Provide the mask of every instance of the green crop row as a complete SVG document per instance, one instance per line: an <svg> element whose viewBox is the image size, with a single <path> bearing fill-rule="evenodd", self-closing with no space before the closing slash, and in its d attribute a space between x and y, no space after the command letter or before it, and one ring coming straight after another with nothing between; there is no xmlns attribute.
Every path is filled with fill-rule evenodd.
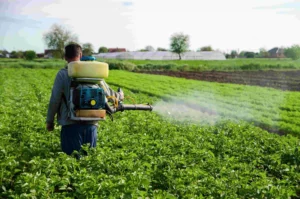
<svg viewBox="0 0 300 199"><path fill-rule="evenodd" d="M244 71L271 70L287 70L300 69L300 62L289 59L239 59L217 60L128 60L98 59L98 61L102 61L107 62L112 70L126 70L130 71L151 70L151 71L162 70L169 71L167 70L180 71ZM4 59L0 59L0 68L8 68L6 67L15 68L51 68L55 69L65 67L65 61L60 59L36 59L32 61L28 61L21 59L6 59L2 58Z"/></svg>
<svg viewBox="0 0 300 199"><path fill-rule="evenodd" d="M170 119L156 108L165 107L176 97L180 99L174 104L183 107L182 101L193 95L191 113L200 112L193 108L202 108L198 102L203 102L207 109L212 107L210 101L224 99L222 106L230 102L226 97L230 95L232 100L244 93L248 93L244 99L251 99L250 90L254 93L253 101L257 101L258 90L264 98L269 91L272 97L269 104L266 100L257 105L263 107L273 107L273 102L287 108L288 100L297 99L291 92L280 104L281 92L271 89L256 90L252 87L247 87L199 82L159 76L135 74L122 71L111 71L108 81L115 90L120 85L126 94L125 103L147 103L155 104L153 112L126 111L114 114L114 122L109 120L99 123L97 148L91 149L85 148L89 154L79 160L61 153L59 127L50 133L45 130L45 118L51 90L57 70L49 69L0 69L0 198L192 198L298 198L300 189L300 142L298 138L290 135L284 136L269 133L241 120L232 122L225 119L210 125L206 124L200 125ZM201 87L205 95L198 94ZM295 108L295 113L299 104L293 104ZM213 115L206 114L203 118Z"/></svg>
<svg viewBox="0 0 300 199"><path fill-rule="evenodd" d="M114 71L108 80L109 83L114 84L125 87L132 90L137 90L146 94L160 97L168 101L180 101L188 106L192 105L215 113L214 116L217 116L218 120L223 118L228 119L248 121L273 132L288 133L299 136L300 128L300 123L297 116L299 113L300 104L299 100L300 94L296 92L281 91L275 89L252 86L248 86L229 84L212 83L192 80L188 80L163 76L143 75L137 75L132 73L121 71Z"/></svg>
<svg viewBox="0 0 300 199"><path fill-rule="evenodd" d="M244 70L248 71L267 70L296 69L300 69L300 62L289 59L230 59L226 60L123 60L125 61L119 60L114 60L122 65L122 62L126 63L130 63L135 65L134 70L149 70L153 71L160 70L169 71L167 70L180 71L244 71ZM115 61L109 59L104 61L109 63Z"/></svg>
<svg viewBox="0 0 300 199"><path fill-rule="evenodd" d="M32 68L30 69L37 68L49 69L51 68L55 69L59 68L63 68L66 64L67 63L63 60L51 59L36 59L31 61L20 59L0 59L0 68Z"/></svg>

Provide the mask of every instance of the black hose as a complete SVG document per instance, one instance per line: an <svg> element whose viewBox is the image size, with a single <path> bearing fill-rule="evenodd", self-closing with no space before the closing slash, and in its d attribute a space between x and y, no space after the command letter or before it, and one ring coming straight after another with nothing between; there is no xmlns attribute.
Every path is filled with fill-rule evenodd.
<svg viewBox="0 0 300 199"><path fill-rule="evenodd" d="M142 104L119 104L118 108L117 106L116 108L111 106L107 103L106 102L105 107L106 111L111 114L112 114L119 111L130 110L139 110L152 111L153 109L153 107L149 104L146 105Z"/></svg>
<svg viewBox="0 0 300 199"><path fill-rule="evenodd" d="M149 105L137 104L121 104L117 109L116 111L132 110L139 110L152 111L153 109L153 107L152 106L148 104Z"/></svg>

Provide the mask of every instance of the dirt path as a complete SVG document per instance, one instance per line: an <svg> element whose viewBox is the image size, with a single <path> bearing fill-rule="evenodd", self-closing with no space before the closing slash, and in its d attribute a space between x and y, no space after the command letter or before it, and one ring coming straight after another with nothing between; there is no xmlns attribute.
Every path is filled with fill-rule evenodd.
<svg viewBox="0 0 300 199"><path fill-rule="evenodd" d="M251 71L229 72L208 71L206 72L191 72L169 71L143 71L139 73L144 73L162 75L191 79L207 81L225 83L231 83L249 85L255 85L265 87L270 87L283 90L300 91L300 70L286 71L276 71L271 70L267 71Z"/></svg>

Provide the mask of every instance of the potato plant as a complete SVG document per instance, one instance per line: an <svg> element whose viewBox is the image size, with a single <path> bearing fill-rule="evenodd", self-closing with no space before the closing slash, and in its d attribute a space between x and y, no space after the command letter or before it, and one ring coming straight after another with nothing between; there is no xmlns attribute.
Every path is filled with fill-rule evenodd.
<svg viewBox="0 0 300 199"><path fill-rule="evenodd" d="M119 84L124 89L125 95L134 98L136 103L148 102L156 104L162 101L169 102L175 97L186 101L188 96L195 96L191 101L199 107L204 106L209 107L209 102L216 102L222 116L229 116L216 121L213 125L173 119L161 115L157 112L139 112L131 111L116 113L113 122L109 120L99 123L97 148L90 149L83 145L88 154L79 160L60 151L60 127L56 126L54 132L46 132L45 127L45 118L51 89L57 69L0 69L0 174L0 198L295 198L300 197L300 143L296 133L288 130L285 136L270 133L256 126L254 122L243 120L246 116L234 119L234 111L227 108L232 104L239 110L245 109L257 116L248 119L256 119L263 124L272 126L269 122L281 118L280 114L295 120L300 105L293 101L297 98L298 93L287 93L282 97L280 92L272 89L262 89L250 87L199 82L174 78L135 74L122 71L111 71L108 81L115 90ZM272 96L269 102L263 97L267 95ZM126 98L125 103L132 103L131 98ZM275 115L278 109L286 112ZM294 123L283 122L295 127ZM235 102L231 99L242 99ZM242 101L247 101L247 107Z"/></svg>
<svg viewBox="0 0 300 199"><path fill-rule="evenodd" d="M239 121L246 121L274 133L285 134L292 134L299 137L300 128L300 124L298 119L300 107L300 92L295 92L283 91L270 88L266 88L255 86L250 86L231 84L225 84L192 80L156 75L137 74L121 71L113 71L113 75L108 78L108 82L113 85L125 87L135 92L158 97L164 100L166 105L175 101L193 107L203 112L210 113L217 117L216 121L227 119Z"/></svg>

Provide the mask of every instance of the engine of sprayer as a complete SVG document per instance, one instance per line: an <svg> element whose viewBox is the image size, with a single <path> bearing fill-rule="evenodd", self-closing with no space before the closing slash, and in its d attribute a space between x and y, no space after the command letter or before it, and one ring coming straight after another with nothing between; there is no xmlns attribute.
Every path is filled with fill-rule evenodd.
<svg viewBox="0 0 300 199"><path fill-rule="evenodd" d="M104 90L98 86L89 84L85 84L87 85L79 85L73 90L73 94L74 98L73 99L73 103L75 107L75 109L104 109L105 107L105 99L106 99Z"/></svg>

